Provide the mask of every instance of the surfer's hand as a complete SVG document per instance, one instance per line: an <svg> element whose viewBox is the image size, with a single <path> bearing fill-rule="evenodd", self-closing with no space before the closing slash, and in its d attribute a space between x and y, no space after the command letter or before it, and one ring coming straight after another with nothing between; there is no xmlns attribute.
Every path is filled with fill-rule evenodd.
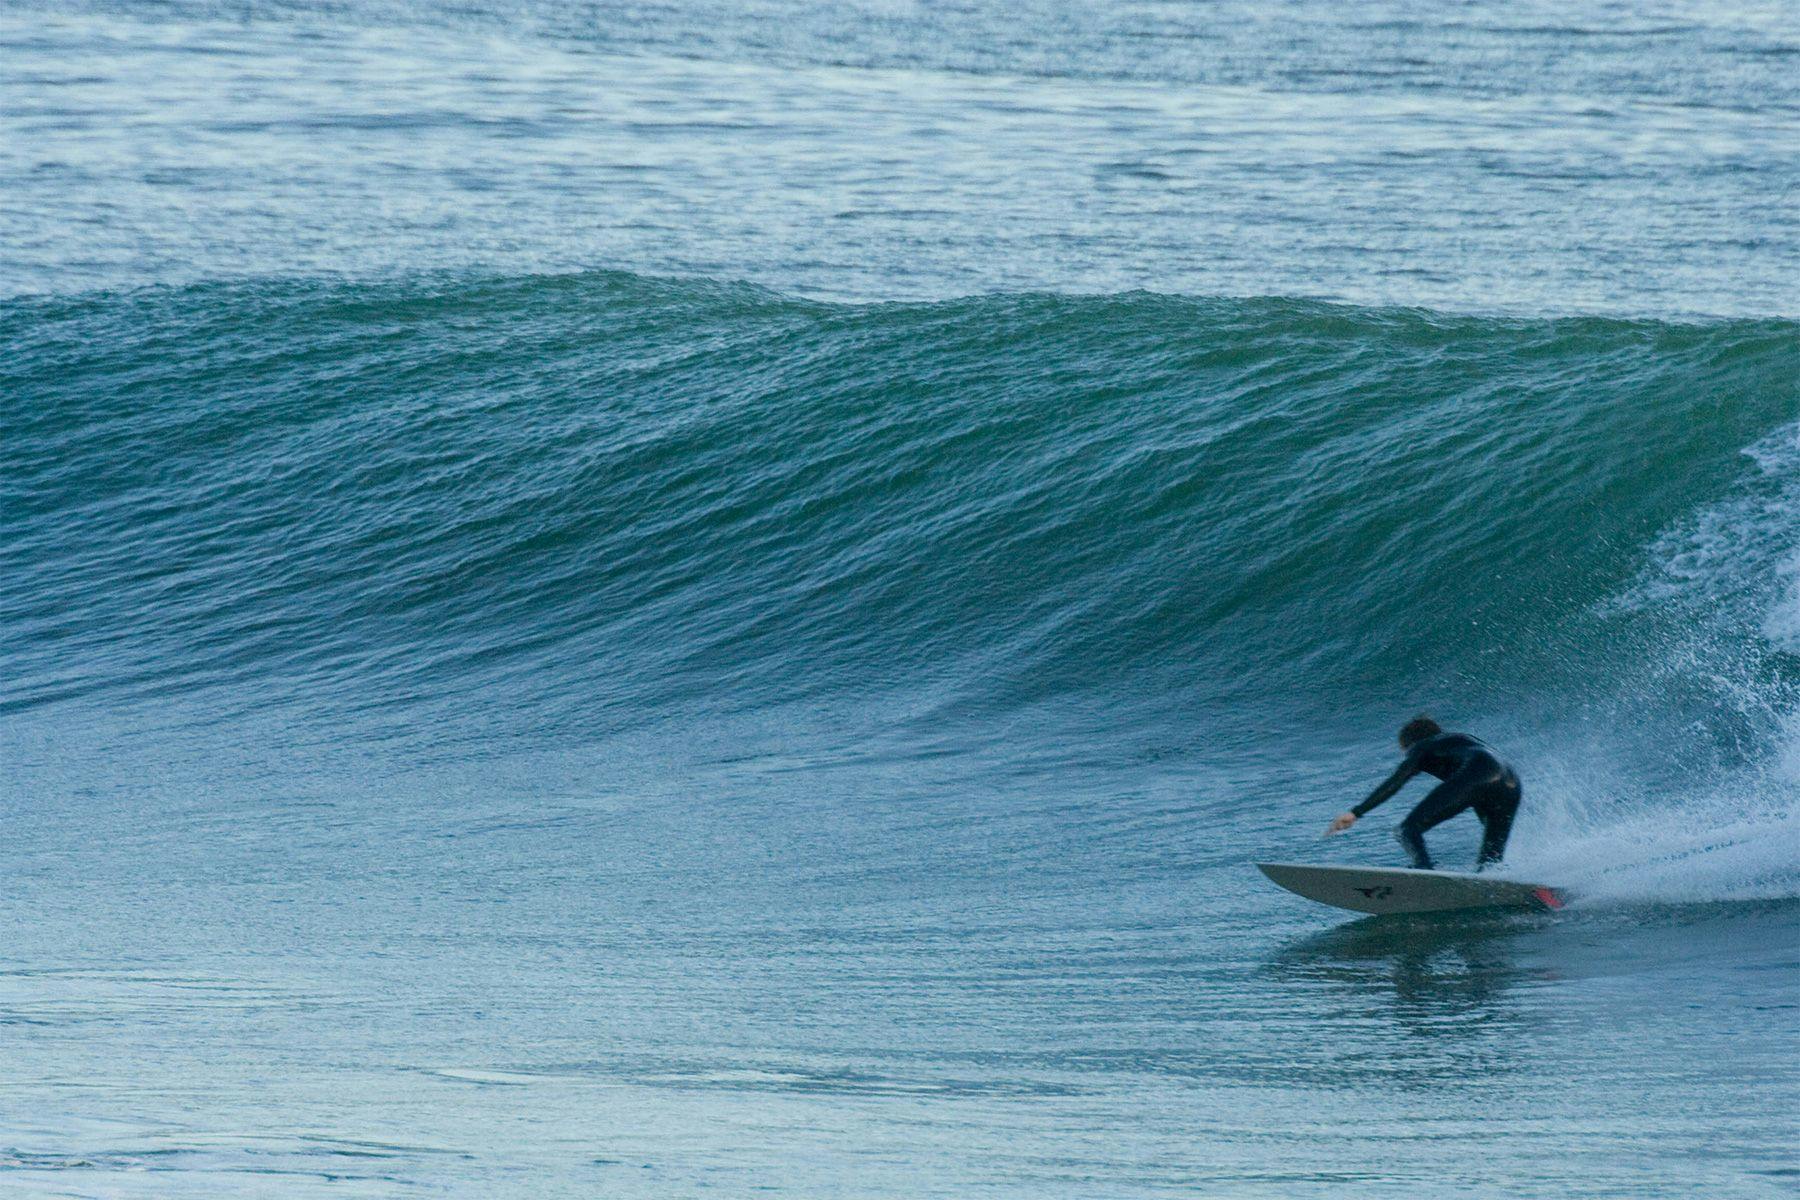
<svg viewBox="0 0 1800 1200"><path fill-rule="evenodd" d="M1327 836L1338 834L1350 828L1359 819L1355 813L1347 811L1333 819L1327 830Z"/></svg>

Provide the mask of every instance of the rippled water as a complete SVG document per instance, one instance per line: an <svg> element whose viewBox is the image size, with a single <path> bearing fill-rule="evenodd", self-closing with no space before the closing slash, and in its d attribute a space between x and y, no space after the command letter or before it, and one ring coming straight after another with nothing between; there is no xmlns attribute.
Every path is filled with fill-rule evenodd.
<svg viewBox="0 0 1800 1200"><path fill-rule="evenodd" d="M0 182L7 293L298 271L377 273L470 264L539 270L597 266L737 278L834 298L881 299L1027 289L1312 296L1457 309L1789 315L1799 312L1800 22L1791 5L1471 5L1435 14L1397 3L1083 6L1040 0L1015 4L309 4L9 5L0 16Z"/></svg>
<svg viewBox="0 0 1800 1200"><path fill-rule="evenodd" d="M1207 845L1208 806L1166 794L1149 804L1105 776L1036 800L1048 783L962 790L928 770L906 788L861 771L798 785L770 767L709 770L683 780L705 801L609 795L411 806L376 817L339 799L259 803L257 832L245 831L241 806L140 817L152 830L81 847L82 889L58 871L12 890L17 926L0 992L9 1023L9 1160L14 1186L111 1195L463 1192L657 1196L718 1189L906 1196L923 1193L1324 1195L1411 1186L1479 1194L1556 1188L1584 1195L1778 1195L1792 1167L1795 912L1792 901L1578 910L1559 917L1338 922L1250 888L1235 845ZM1035 860L1043 839L1082 804L1086 837L1131 846L1082 873Z"/></svg>
<svg viewBox="0 0 1800 1200"><path fill-rule="evenodd" d="M1799 23L1788 5L1237 6L506 4L0 4L0 1192L29 1196L1379 1196L1774 1197L1800 1181L1800 707ZM1356 920L1268 888L1253 860L1396 861L1385 831L1417 789L1330 844L1316 833L1390 767L1392 727L1422 706L1502 747L1527 782L1509 869L1576 895L1562 913ZM1448 864L1473 855L1471 827L1430 835Z"/></svg>

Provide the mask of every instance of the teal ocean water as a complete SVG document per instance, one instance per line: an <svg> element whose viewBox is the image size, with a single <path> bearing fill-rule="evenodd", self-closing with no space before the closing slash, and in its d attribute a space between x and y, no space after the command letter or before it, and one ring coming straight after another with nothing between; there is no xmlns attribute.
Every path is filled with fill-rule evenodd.
<svg viewBox="0 0 1800 1200"><path fill-rule="evenodd" d="M1518 1196L1781 1196L1800 1178L1800 217L1799 22L1785 6L1234 6L517 4L8 4L0 8L0 807L0 1185L22 1196ZM1421 707L1502 747L1526 780L1509 870L1574 892L1562 913L1356 920L1268 888L1254 859L1398 863L1386 833L1412 791L1338 841L1316 834L1392 765L1392 729ZM1431 835L1447 862L1473 857L1473 827Z"/></svg>

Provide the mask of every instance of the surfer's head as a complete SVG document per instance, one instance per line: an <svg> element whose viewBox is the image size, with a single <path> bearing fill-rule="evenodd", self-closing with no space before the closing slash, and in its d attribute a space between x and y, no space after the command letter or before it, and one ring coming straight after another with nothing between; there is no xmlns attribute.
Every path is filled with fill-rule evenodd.
<svg viewBox="0 0 1800 1200"><path fill-rule="evenodd" d="M1442 732L1441 726L1427 715L1420 714L1403 725L1399 732L1399 744L1402 750L1408 750L1417 743Z"/></svg>

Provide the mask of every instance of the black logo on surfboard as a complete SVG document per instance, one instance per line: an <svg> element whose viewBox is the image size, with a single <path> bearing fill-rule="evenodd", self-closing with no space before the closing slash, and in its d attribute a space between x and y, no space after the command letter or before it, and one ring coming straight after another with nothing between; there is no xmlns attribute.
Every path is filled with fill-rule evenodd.
<svg viewBox="0 0 1800 1200"><path fill-rule="evenodd" d="M1370 899L1384 899L1391 895L1393 888L1389 885L1377 885L1379 886L1353 889Z"/></svg>

